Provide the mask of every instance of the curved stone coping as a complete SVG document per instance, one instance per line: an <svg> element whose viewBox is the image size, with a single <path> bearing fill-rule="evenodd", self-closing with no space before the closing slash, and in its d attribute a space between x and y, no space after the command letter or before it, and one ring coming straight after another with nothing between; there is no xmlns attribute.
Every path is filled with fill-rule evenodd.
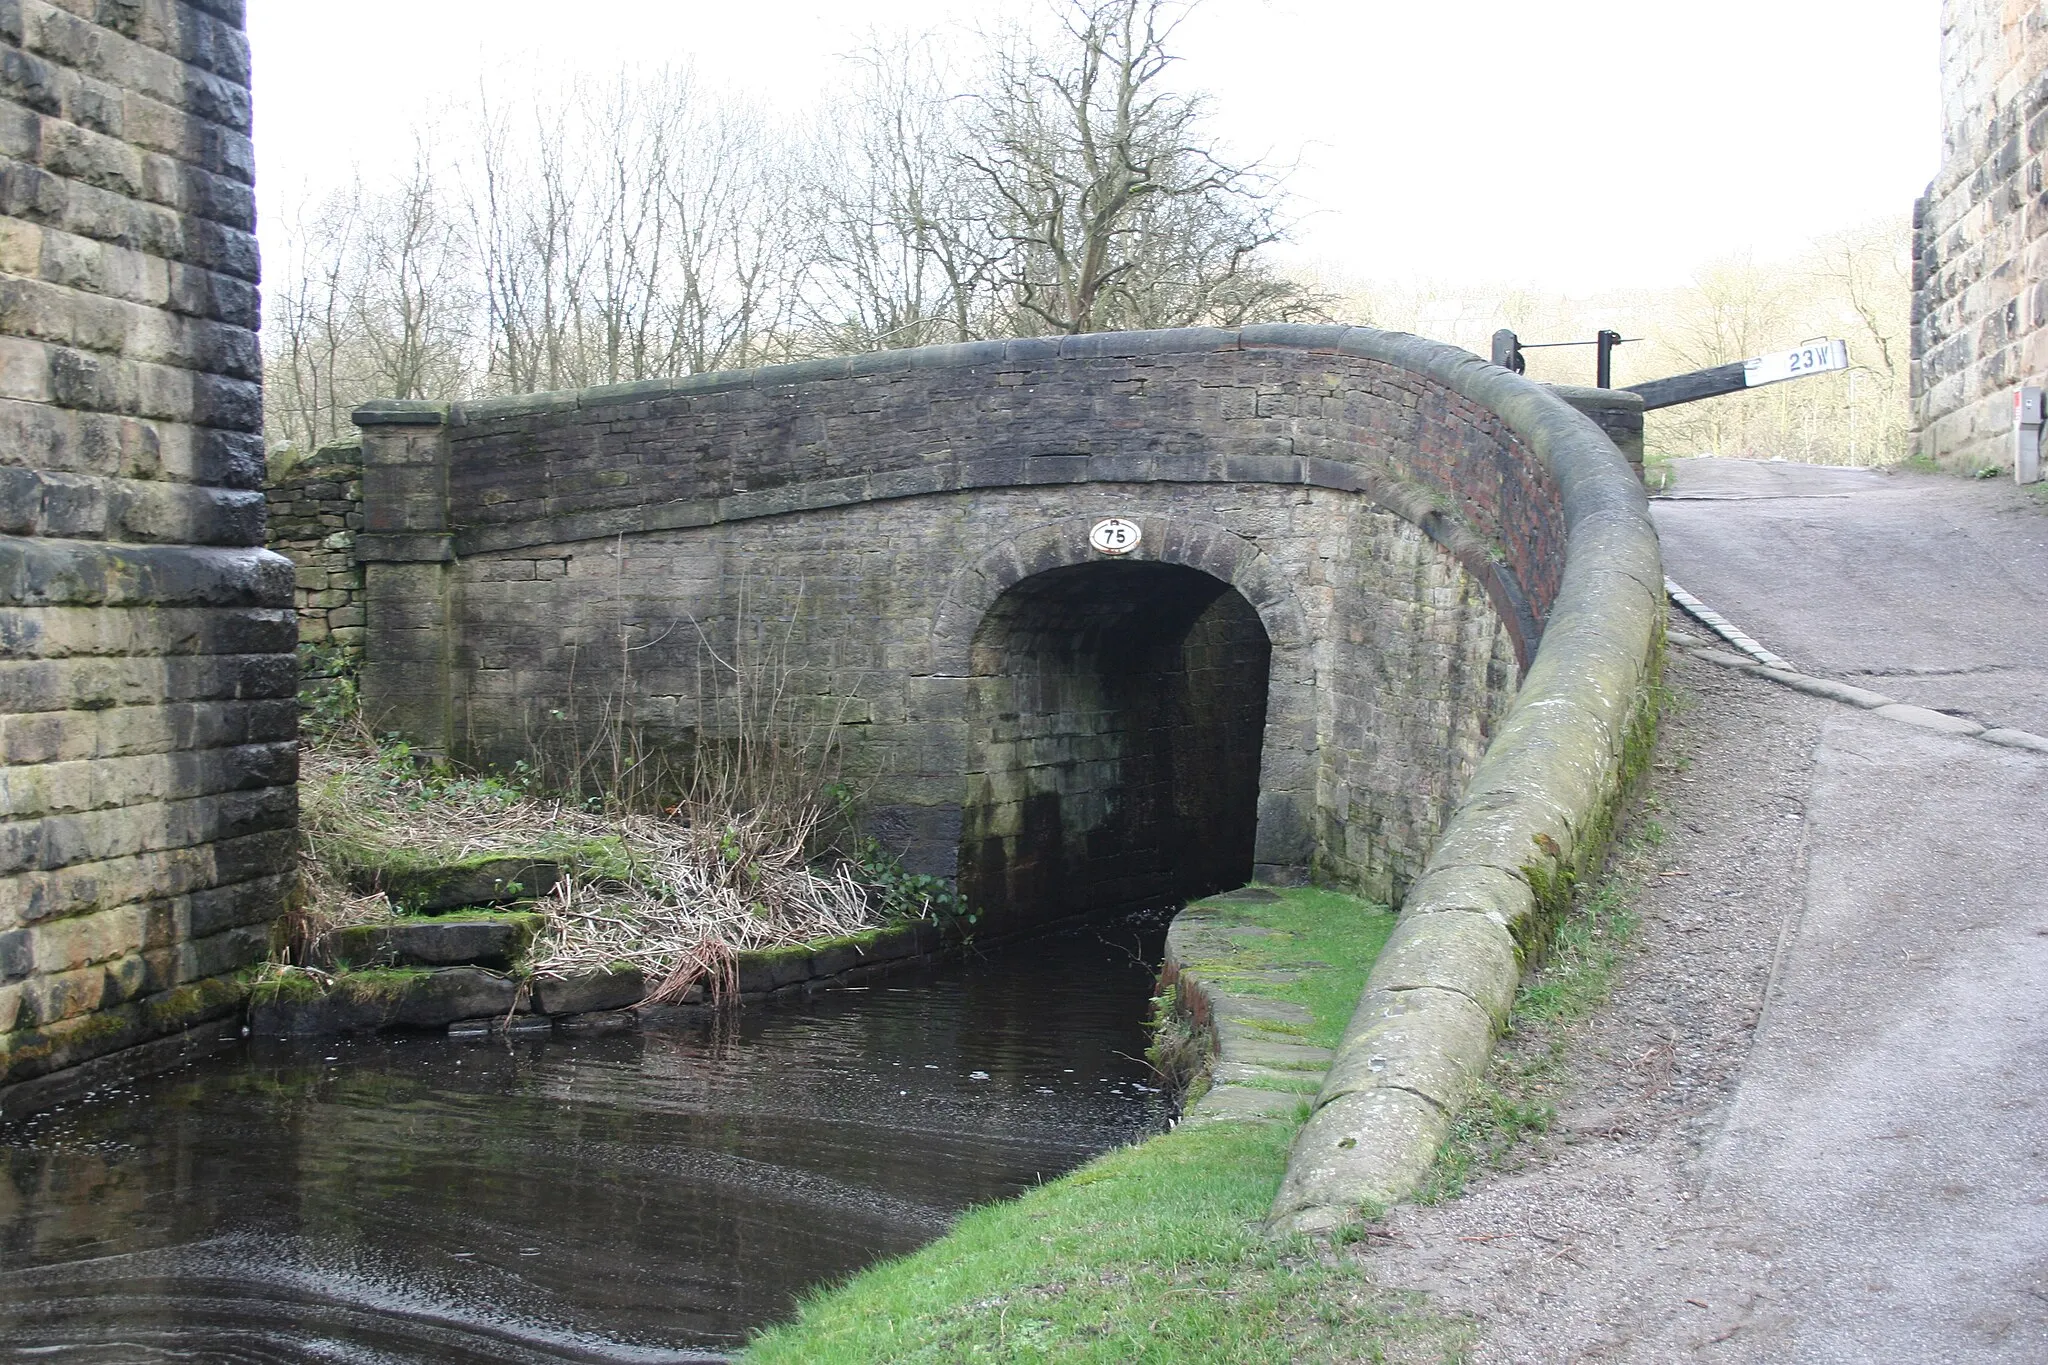
<svg viewBox="0 0 2048 1365"><path fill-rule="evenodd" d="M1271 1219L1276 1232L1324 1232L1376 1214L1419 1186L1449 1130L1451 1117L1476 1086L1512 1004L1524 961L1540 948L1578 878L1602 857L1623 786L1648 749L1664 619L1662 563L1644 492L1613 445L1587 420L1532 382L1450 348L1408 338L1384 338L1388 358L1426 372L1503 417L1543 463L1561 494L1568 554L1560 589L1520 691L1402 908L1400 922L1377 963L1310 1118L1298 1135Z"/></svg>

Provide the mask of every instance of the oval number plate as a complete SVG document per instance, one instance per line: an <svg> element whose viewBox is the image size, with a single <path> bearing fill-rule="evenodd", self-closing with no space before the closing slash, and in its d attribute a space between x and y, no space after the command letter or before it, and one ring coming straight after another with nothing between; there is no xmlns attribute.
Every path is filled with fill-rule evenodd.
<svg viewBox="0 0 2048 1365"><path fill-rule="evenodd" d="M1099 521L1090 529L1089 542L1092 548L1104 554L1115 555L1127 554L1138 547L1142 538L1141 528L1133 521L1114 517Z"/></svg>

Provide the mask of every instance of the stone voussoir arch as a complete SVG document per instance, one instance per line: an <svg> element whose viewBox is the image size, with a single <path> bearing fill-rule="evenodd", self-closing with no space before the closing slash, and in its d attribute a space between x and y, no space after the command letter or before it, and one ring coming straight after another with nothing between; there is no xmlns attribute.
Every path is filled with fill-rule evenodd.
<svg viewBox="0 0 2048 1365"><path fill-rule="evenodd" d="M1090 529L1105 515L1137 521L1144 535L1136 549L1115 559L1177 566L1197 571L1239 592L1257 616L1270 646L1254 858L1255 876L1289 883L1306 878L1312 854L1308 838L1319 748L1316 637L1308 616L1285 572L1252 539L1206 519L1152 509L1129 498L1115 498L1090 514L1036 523L998 542L956 573L933 618L925 666L931 677L964 679L974 674L973 645L990 611L1010 589L1047 572L1111 560L1089 544Z"/></svg>
<svg viewBox="0 0 2048 1365"><path fill-rule="evenodd" d="M1299 674L1286 680L1313 685L1312 636L1305 613L1284 575L1252 540L1213 522L1151 511L1121 503L1102 512L1137 520L1145 533L1138 548L1121 559L1177 565L1198 570L1236 589L1258 614L1278 661L1284 657ZM1101 517L1092 515L1062 518L1033 525L997 543L956 573L933 618L924 667L929 676L964 677L971 673L971 648L985 615L1003 593L1028 578L1052 570L1108 559L1088 545L1089 530Z"/></svg>

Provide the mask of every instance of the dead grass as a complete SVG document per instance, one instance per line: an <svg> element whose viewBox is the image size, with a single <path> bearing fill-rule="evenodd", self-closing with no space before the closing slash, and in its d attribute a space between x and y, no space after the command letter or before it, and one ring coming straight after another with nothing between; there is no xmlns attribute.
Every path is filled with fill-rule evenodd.
<svg viewBox="0 0 2048 1365"><path fill-rule="evenodd" d="M816 846L829 816L817 799L759 781L709 781L674 808L651 814L626 814L603 804L525 790L515 780L458 774L422 763L402 744L381 743L359 725L336 727L302 753L302 883L286 961L304 962L313 940L332 929L385 919L394 909L386 896L356 890L375 872L443 867L484 856L555 861L565 872L553 891L534 904L545 920L529 965L537 973L568 974L629 964L642 970L656 1002L680 999L702 981L715 997L731 985L731 962L739 951L795 946L872 928L886 917L882 899L852 860Z"/></svg>

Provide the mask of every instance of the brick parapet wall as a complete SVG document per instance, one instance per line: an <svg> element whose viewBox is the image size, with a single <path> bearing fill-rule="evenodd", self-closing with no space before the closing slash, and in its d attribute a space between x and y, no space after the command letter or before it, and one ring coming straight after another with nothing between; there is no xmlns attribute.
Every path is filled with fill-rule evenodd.
<svg viewBox="0 0 2048 1365"><path fill-rule="evenodd" d="M355 536L363 529L361 446L351 441L322 447L272 482L266 491L270 547L291 561L294 568L294 604L298 618L302 665L308 678L329 678L353 672L361 661L365 628L362 569L355 556Z"/></svg>
<svg viewBox="0 0 2048 1365"><path fill-rule="evenodd" d="M1918 453L1958 472L2011 465L2011 391L2019 385L2048 379L2048 182L2044 182L2044 155L2048 155L2048 11L2024 0L1945 0L1942 14L1943 164L1915 210L1911 391Z"/></svg>
<svg viewBox="0 0 2048 1365"><path fill-rule="evenodd" d="M90 6L14 0L0 5L0 989L0 1112L13 1084L212 1019L237 1005L236 972L263 954L294 857L296 718L290 566L265 549L256 244L247 49L239 0L127 0Z"/></svg>

